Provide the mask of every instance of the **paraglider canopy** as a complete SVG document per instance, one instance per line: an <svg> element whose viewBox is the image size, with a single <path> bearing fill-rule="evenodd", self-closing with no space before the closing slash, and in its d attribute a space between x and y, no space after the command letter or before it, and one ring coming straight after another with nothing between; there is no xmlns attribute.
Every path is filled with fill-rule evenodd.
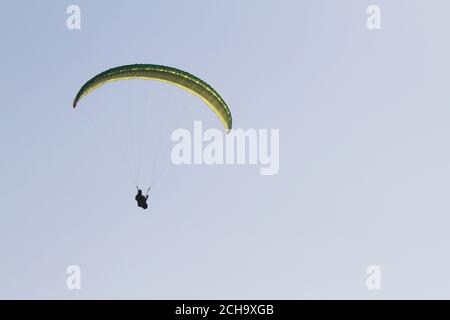
<svg viewBox="0 0 450 320"><path fill-rule="evenodd" d="M78 101L87 94L99 87L109 82L132 79L156 80L170 83L176 85L193 94L201 98L218 117L228 132L232 127L232 118L231 113L226 103L216 90L199 78L187 72L174 68L165 66L149 64L134 64L116 67L105 71L95 76L83 85L77 94L73 102L73 108L76 108Z"/></svg>

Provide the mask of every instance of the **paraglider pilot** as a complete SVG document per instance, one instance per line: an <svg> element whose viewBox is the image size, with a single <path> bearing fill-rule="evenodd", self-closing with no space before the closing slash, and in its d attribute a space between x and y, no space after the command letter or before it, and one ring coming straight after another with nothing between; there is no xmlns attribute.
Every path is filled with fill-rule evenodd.
<svg viewBox="0 0 450 320"><path fill-rule="evenodd" d="M146 195L143 195L142 190L140 189L138 189L138 192L136 196L135 195L135 199L137 202L138 207L140 207L144 209L147 209L148 207L147 200L149 196L148 195L148 191Z"/></svg>

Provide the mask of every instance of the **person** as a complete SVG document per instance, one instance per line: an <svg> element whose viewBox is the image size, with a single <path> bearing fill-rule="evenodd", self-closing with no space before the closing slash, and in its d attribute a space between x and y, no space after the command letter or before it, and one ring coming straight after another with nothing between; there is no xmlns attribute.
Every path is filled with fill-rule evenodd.
<svg viewBox="0 0 450 320"><path fill-rule="evenodd" d="M138 189L138 192L136 196L135 195L135 199L137 202L138 207L140 207L144 209L147 209L148 207L147 200L149 196L147 194L144 196L141 189Z"/></svg>

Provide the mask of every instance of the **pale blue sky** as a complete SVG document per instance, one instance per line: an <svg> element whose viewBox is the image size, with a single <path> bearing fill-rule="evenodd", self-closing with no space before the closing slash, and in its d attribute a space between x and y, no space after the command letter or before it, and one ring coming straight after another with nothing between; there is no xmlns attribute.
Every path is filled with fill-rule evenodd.
<svg viewBox="0 0 450 320"><path fill-rule="evenodd" d="M0 20L2 111L0 119L0 253L0 298L148 298L152 299L241 298L293 299L308 298L450 298L449 256L450 172L448 75L450 70L448 36L448 1L348 1L152 1L103 1L4 1ZM139 81L111 84L86 97L75 112L70 106L82 82L110 67L133 63L152 63L174 66L198 75L220 91L232 109L235 128L280 128L280 173L275 176L260 176L256 166L188 166L170 167L151 195L151 213L145 214L134 205L134 187L108 124L124 122L129 110L151 110L148 128L140 121L138 135L149 141L143 155L148 160L156 148L170 147L168 132L174 127L192 128L192 120L202 120L209 128L221 125L197 98L162 83ZM382 268L382 291L367 291L365 269L374 263ZM82 291L70 291L65 287L67 265L78 264L82 271ZM66 7L77 3L82 9L82 30L74 31L66 29ZM376 3L382 8L382 30L366 30L366 7ZM151 140L157 132L163 132L160 139ZM182 117L173 115L183 109Z"/></svg>

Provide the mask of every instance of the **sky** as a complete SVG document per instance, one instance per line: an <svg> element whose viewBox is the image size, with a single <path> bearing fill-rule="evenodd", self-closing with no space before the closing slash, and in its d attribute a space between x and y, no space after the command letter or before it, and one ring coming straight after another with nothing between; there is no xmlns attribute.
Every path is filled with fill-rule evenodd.
<svg viewBox="0 0 450 320"><path fill-rule="evenodd" d="M3 1L0 23L1 45L0 194L0 298L9 299L438 299L450 298L450 260L447 251L450 240L450 172L448 75L450 70L447 14L450 4L443 0L382 0L188 1L46 1ZM220 128L220 123L199 99L173 86L152 81L127 81L106 85L81 100L75 111L71 104L82 83L107 68L134 63L162 64L185 70L207 81L222 94L232 111L234 128L280 130L280 169L277 175L261 176L258 165L171 165L170 160L170 132L179 127L192 131L194 120L201 120L206 128ZM150 211L143 211L134 203L135 185L130 169L144 172L138 183L143 186L155 179L153 160L164 173L150 192ZM81 30L71 30L66 27L67 7L74 4L81 8ZM381 10L381 30L368 30L366 8L377 4ZM69 290L67 268L73 264L81 269L81 290ZM381 270L381 289L369 290L367 268L375 265Z"/></svg>

